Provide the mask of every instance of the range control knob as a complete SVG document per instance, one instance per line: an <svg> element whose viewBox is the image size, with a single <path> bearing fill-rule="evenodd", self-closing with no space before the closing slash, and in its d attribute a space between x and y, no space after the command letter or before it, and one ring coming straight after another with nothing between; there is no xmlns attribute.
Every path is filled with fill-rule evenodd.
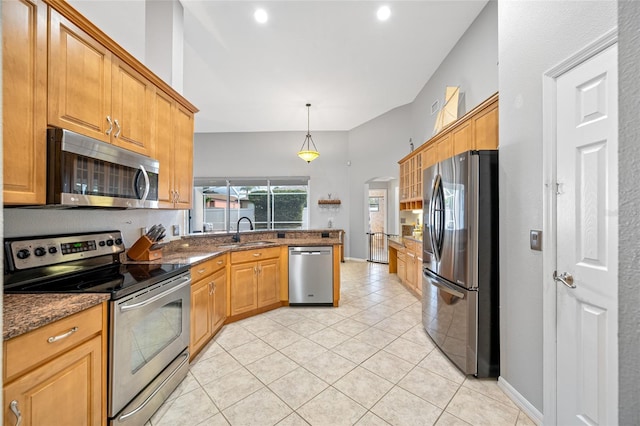
<svg viewBox="0 0 640 426"><path fill-rule="evenodd" d="M58 251L56 247L49 247L48 251L50 254L54 254Z"/></svg>
<svg viewBox="0 0 640 426"><path fill-rule="evenodd" d="M116 246L117 245L121 245L123 242L121 238L117 238L115 241Z"/></svg>
<svg viewBox="0 0 640 426"><path fill-rule="evenodd" d="M114 241L110 239L106 241L107 246L113 246L114 242Z"/></svg>
<svg viewBox="0 0 640 426"><path fill-rule="evenodd" d="M104 242L106 241L99 241L99 245L100 247L104 247L106 243Z"/></svg>
<svg viewBox="0 0 640 426"><path fill-rule="evenodd" d="M29 257L31 253L30 252L28 249L20 249L16 254L17 258L20 259L25 259Z"/></svg>
<svg viewBox="0 0 640 426"><path fill-rule="evenodd" d="M44 256L47 252L45 248L43 247L36 247L34 251L35 256L39 257Z"/></svg>

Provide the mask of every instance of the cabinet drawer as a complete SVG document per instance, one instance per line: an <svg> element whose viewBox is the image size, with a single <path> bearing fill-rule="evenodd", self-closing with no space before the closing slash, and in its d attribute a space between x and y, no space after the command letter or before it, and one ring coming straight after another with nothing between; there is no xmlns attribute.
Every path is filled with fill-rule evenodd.
<svg viewBox="0 0 640 426"><path fill-rule="evenodd" d="M204 262L196 265L191 268L191 274L192 282L196 282L202 278L206 277L219 270L225 267L227 263L227 255L221 255L219 256Z"/></svg>
<svg viewBox="0 0 640 426"><path fill-rule="evenodd" d="M406 252L398 250L400 251L397 251L397 260L400 261L404 262L405 260L405 253Z"/></svg>
<svg viewBox="0 0 640 426"><path fill-rule="evenodd" d="M89 309L85 310L4 342L4 378L5 382L28 370L44 361L70 349L93 335L101 333L102 329L102 305L98 305ZM48 341L59 337L52 342Z"/></svg>
<svg viewBox="0 0 640 426"><path fill-rule="evenodd" d="M270 248L258 249L252 250L233 252L231 254L231 263L233 264L246 262L253 261L258 261L264 259L275 258L279 257L280 253L280 247L272 247Z"/></svg>

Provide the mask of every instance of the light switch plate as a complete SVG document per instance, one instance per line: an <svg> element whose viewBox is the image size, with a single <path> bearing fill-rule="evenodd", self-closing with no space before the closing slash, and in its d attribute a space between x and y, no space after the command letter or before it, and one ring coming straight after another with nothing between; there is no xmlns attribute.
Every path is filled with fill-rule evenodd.
<svg viewBox="0 0 640 426"><path fill-rule="evenodd" d="M180 234L180 225L173 225L173 235L175 236L179 236Z"/></svg>
<svg viewBox="0 0 640 426"><path fill-rule="evenodd" d="M531 250L542 251L542 231L538 230L531 230L530 233L530 246Z"/></svg>

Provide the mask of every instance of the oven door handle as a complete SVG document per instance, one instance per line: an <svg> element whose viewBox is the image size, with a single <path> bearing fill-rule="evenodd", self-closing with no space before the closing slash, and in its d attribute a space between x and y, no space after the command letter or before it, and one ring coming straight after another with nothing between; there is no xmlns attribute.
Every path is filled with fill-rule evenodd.
<svg viewBox="0 0 640 426"><path fill-rule="evenodd" d="M189 353L187 352L182 354L184 358L176 368L168 375L148 397L137 407L128 413L122 415L117 418L118 422L122 422L128 418L133 416L146 407L149 403L155 396L165 385L181 368L188 361L189 357Z"/></svg>
<svg viewBox="0 0 640 426"><path fill-rule="evenodd" d="M433 273L427 270L423 270L423 276L428 279L431 284L448 293L452 295L461 299L465 299L465 294L455 288L434 275Z"/></svg>
<svg viewBox="0 0 640 426"><path fill-rule="evenodd" d="M161 293L146 300L141 302L129 305L121 305L119 308L121 312L125 312L136 309L142 308L152 303L173 293L181 289L186 286L190 285L191 281L190 277L181 278L186 281L185 282L174 287L167 291L161 292Z"/></svg>

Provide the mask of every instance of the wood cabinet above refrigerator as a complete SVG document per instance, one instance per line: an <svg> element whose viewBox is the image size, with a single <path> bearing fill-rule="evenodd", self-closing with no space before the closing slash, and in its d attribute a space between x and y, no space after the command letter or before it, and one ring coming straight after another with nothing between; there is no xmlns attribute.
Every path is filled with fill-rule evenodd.
<svg viewBox="0 0 640 426"><path fill-rule="evenodd" d="M415 150L399 161L400 169L400 210L423 209L422 197L423 185L428 185L428 182L422 182L422 176L423 170L438 162L450 157L469 150L498 149L498 94L496 93L436 135L421 145Z"/></svg>

